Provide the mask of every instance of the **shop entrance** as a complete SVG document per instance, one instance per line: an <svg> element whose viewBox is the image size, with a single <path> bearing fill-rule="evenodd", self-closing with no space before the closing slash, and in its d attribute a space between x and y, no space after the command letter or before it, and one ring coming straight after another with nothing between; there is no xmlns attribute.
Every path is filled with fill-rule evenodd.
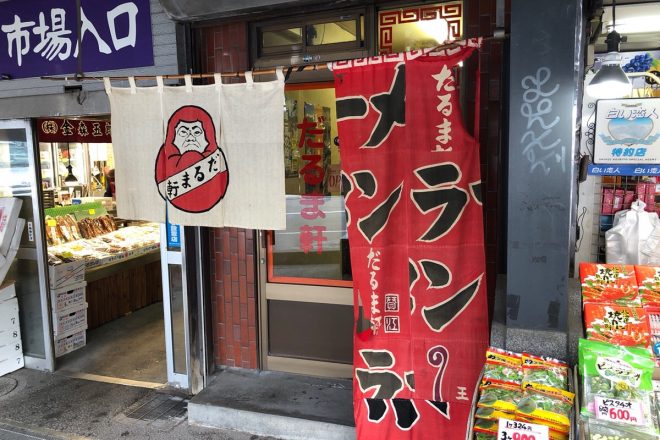
<svg viewBox="0 0 660 440"><path fill-rule="evenodd" d="M350 262L346 228L346 215L340 182L340 150L337 136L334 89L332 83L287 85L286 96L284 155L286 174L286 230L262 233L260 262L261 272L261 294L262 365L267 369L334 377L350 377L352 360L353 301Z"/></svg>
<svg viewBox="0 0 660 440"><path fill-rule="evenodd" d="M26 366L88 379L148 387L172 386L189 390L190 362L184 235L177 226L126 220L117 217L114 196L114 162L108 117L91 119L75 118L49 118L37 120L0 121L0 189L3 197L19 197L24 200L21 215L27 222L21 248L10 273L16 285Z"/></svg>

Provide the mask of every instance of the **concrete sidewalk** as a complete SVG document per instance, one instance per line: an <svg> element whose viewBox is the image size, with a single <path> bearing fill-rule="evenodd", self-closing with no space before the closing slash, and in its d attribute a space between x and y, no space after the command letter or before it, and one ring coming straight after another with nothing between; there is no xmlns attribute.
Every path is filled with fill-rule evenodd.
<svg viewBox="0 0 660 440"><path fill-rule="evenodd" d="M101 440L134 439L159 440L163 439L242 440L273 439L229 430L211 429L189 426L186 412L187 398L163 391L70 378L62 375L23 369L0 378L0 440L76 440L97 439Z"/></svg>

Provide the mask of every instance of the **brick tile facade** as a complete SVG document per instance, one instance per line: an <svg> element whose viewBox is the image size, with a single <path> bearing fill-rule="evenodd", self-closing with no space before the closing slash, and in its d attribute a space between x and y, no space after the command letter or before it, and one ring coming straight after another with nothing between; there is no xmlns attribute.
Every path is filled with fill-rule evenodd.
<svg viewBox="0 0 660 440"><path fill-rule="evenodd" d="M211 275L213 286L212 300L214 336L215 364L253 369L259 368L257 352L258 344L256 294L255 235L254 231L235 228L213 229L211 237L212 263ZM206 72L230 72L248 69L247 24L240 22L200 29L198 35L205 50L201 54L202 70ZM231 82L233 78L223 78L223 82Z"/></svg>

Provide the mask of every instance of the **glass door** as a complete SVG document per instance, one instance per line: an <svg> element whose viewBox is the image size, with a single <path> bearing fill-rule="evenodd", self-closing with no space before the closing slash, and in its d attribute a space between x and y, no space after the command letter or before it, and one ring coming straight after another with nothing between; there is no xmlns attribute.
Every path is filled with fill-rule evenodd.
<svg viewBox="0 0 660 440"><path fill-rule="evenodd" d="M262 363L268 369L334 377L351 377L353 313L352 280L346 226L346 215L340 183L340 149L337 136L334 89L331 82L288 86L285 93L284 151L286 199L286 230L263 233L261 253L262 291L266 295L261 295Z"/></svg>
<svg viewBox="0 0 660 440"><path fill-rule="evenodd" d="M189 376L190 354L189 343L189 315L187 309L187 284L185 278L185 259L183 258L184 248L182 237L183 228L168 223L167 225L161 225L161 259L163 283L163 300L165 331L168 383L173 386L184 389L189 389L190 385Z"/></svg>
<svg viewBox="0 0 660 440"><path fill-rule="evenodd" d="M42 228L43 223L41 200L39 188L40 182L36 165L36 155L32 129L29 120L0 121L0 197L16 197L22 199L22 205L19 216L26 222L17 255L6 276L5 283L14 281L19 307L19 315L25 367L54 371L54 355L50 337L51 331L48 307L47 274L45 243Z"/></svg>

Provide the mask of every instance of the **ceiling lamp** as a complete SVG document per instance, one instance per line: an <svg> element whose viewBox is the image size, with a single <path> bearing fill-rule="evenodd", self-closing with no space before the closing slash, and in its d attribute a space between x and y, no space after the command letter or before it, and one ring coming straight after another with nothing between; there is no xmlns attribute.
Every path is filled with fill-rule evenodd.
<svg viewBox="0 0 660 440"><path fill-rule="evenodd" d="M67 147L68 163L67 167L68 173L64 180L64 185L68 187L75 186L79 184L78 180L72 172L71 158L70 155L69 145L67 142Z"/></svg>
<svg viewBox="0 0 660 440"><path fill-rule="evenodd" d="M631 82L624 72L621 66L621 58L619 51L621 36L615 29L616 18L615 13L616 1L614 0L612 5L613 29L607 36L605 41L607 45L607 54L603 59L601 67L587 87L588 93L595 98L599 99L616 98L620 98L630 94L632 89Z"/></svg>

